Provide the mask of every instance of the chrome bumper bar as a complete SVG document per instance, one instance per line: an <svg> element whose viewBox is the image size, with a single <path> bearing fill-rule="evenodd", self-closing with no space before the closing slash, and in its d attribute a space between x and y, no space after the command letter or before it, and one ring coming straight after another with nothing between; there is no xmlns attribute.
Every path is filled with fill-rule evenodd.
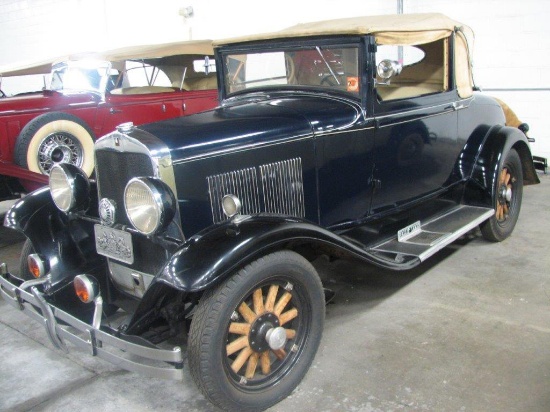
<svg viewBox="0 0 550 412"><path fill-rule="evenodd" d="M123 369L153 377L179 380L183 379L183 358L181 348L177 346L171 350L147 347L127 341L92 326L49 304L45 299L43 294L37 289L36 284L44 283L39 280L24 282L19 288L9 281L6 267L3 263L0 267L0 294L7 303L44 325L51 341L55 347L68 352L65 342L69 342L79 348L88 350L92 356L97 356ZM29 289L30 293L25 289Z"/></svg>

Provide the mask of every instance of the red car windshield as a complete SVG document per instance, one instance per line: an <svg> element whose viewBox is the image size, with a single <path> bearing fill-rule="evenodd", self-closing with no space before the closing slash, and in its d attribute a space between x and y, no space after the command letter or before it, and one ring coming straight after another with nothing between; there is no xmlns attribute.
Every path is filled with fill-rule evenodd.
<svg viewBox="0 0 550 412"><path fill-rule="evenodd" d="M111 66L109 62L88 61L79 61L77 62L69 62L57 64L52 68L50 90L60 91L69 90L79 90L90 91L98 93L104 93L107 79L107 74L111 71Z"/></svg>

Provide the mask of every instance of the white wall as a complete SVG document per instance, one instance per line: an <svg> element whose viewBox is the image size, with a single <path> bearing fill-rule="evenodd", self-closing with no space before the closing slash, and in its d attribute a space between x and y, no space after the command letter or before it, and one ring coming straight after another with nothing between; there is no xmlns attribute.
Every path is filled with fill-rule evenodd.
<svg viewBox="0 0 550 412"><path fill-rule="evenodd" d="M191 39L232 37L251 33L276 30L301 22L350 16L396 13L398 0L349 0L342 2L319 0L314 2L279 0L273 2L244 0L158 0L154 2L140 2L133 0L0 0L0 65L8 64L78 51L97 50L134 44L152 43ZM550 111L550 24L550 0L403 0L405 13L428 12L441 12L472 27L477 37L474 51L475 81L489 93L502 98L514 109L520 118L531 125L530 135L538 140L532 147L534 154L550 157L550 121L547 115ZM186 19L177 12L185 6L193 6L194 16ZM535 89L539 90L493 91L489 89Z"/></svg>

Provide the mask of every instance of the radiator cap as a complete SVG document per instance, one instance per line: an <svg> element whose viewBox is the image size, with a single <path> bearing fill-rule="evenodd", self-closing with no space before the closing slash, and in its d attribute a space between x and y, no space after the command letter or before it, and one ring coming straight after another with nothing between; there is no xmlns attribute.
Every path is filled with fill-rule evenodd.
<svg viewBox="0 0 550 412"><path fill-rule="evenodd" d="M127 133L131 131L134 127L134 126L133 122L126 122L116 126L116 130L121 133Z"/></svg>

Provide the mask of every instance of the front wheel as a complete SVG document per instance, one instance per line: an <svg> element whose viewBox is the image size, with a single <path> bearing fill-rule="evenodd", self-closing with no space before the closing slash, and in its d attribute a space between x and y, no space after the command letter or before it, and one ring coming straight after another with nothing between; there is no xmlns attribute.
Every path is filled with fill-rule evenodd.
<svg viewBox="0 0 550 412"><path fill-rule="evenodd" d="M54 165L61 163L69 163L79 167L89 176L92 174L94 166L93 148L94 142L93 132L83 120L71 114L60 112L51 112L39 116L29 122L22 130L16 141L14 153L14 159L15 163L34 172L48 175Z"/></svg>
<svg viewBox="0 0 550 412"><path fill-rule="evenodd" d="M189 344L189 363L191 373L198 387L211 402L225 410L245 411L266 409L288 396L301 381L312 362L320 342L324 319L324 294L321 282L313 266L301 256L292 251L279 251L261 258L246 266L215 289L205 292L200 302L191 324Z"/></svg>
<svg viewBox="0 0 550 412"><path fill-rule="evenodd" d="M508 153L502 165L495 185L493 198L495 214L481 225L482 236L489 241L498 242L505 240L512 232L515 226L519 216L522 201L523 179L522 167L520 158L516 150L511 149Z"/></svg>

